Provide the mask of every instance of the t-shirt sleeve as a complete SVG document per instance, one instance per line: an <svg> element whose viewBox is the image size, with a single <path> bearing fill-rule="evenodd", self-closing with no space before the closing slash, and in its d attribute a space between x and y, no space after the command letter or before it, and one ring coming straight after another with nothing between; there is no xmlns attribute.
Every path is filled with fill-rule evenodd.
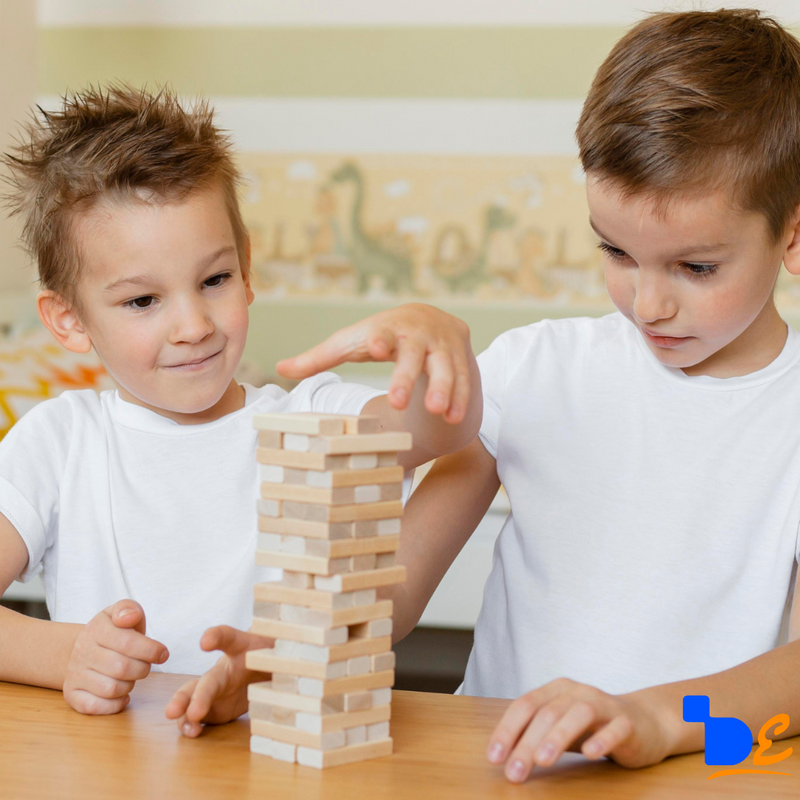
<svg viewBox="0 0 800 800"><path fill-rule="evenodd" d="M69 436L69 407L57 397L37 405L23 416L0 442L0 510L8 519L22 538L28 551L29 561L26 569L16 579L26 583L41 571L44 554L53 543L57 522L59 503L59 487L65 461Z"/></svg>
<svg viewBox="0 0 800 800"><path fill-rule="evenodd" d="M359 415L368 400L386 393L370 387L354 383L344 383L337 374L326 372L302 381L288 396L291 411L309 411L317 413L353 415Z"/></svg>
<svg viewBox="0 0 800 800"><path fill-rule="evenodd" d="M491 345L476 358L480 370L483 398L483 417L479 437L489 453L496 459L506 380L506 359L507 345L505 337L501 335L493 341Z"/></svg>

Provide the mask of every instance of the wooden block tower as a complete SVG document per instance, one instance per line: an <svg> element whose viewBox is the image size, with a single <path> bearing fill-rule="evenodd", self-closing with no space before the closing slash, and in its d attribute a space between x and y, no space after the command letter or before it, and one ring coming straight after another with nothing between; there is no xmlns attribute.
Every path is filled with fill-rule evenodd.
<svg viewBox="0 0 800 800"><path fill-rule="evenodd" d="M411 449L410 433L380 433L378 418L296 414L255 414L254 423L259 430L257 456L260 471L259 536L256 564L284 569L281 582L256 584L252 631L275 639L274 647L247 653L247 668L271 673L271 680L249 685L248 693L252 751L285 761L321 768L388 755L393 751L389 728L395 660L391 647L392 601L377 599L377 587L405 581L405 568L394 563L399 542L403 468L397 465L397 451Z"/></svg>

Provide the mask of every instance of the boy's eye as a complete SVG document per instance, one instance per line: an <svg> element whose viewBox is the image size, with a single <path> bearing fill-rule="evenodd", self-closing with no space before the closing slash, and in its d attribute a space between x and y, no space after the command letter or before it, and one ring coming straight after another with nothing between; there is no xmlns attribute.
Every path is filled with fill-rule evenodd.
<svg viewBox="0 0 800 800"><path fill-rule="evenodd" d="M141 296L143 297L134 298L123 303L123 307L142 309L146 309L150 307L155 298L152 296Z"/></svg>
<svg viewBox="0 0 800 800"><path fill-rule="evenodd" d="M707 277L712 275L717 272L718 265L714 264L685 263L683 266L692 274L701 277Z"/></svg>
<svg viewBox="0 0 800 800"><path fill-rule="evenodd" d="M226 272L213 276L205 281L205 284L211 286L212 288L220 285L224 282L229 278L232 277L232 273Z"/></svg>
<svg viewBox="0 0 800 800"><path fill-rule="evenodd" d="M614 260L622 260L627 257L626 253L620 249L616 248L601 240L597 245L600 250Z"/></svg>

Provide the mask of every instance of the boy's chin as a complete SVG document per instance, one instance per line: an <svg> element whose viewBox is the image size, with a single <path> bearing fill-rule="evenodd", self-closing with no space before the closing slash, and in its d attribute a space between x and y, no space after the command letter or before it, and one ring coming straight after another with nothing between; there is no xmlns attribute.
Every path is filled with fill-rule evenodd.
<svg viewBox="0 0 800 800"><path fill-rule="evenodd" d="M189 416L206 414L214 409L223 399L226 393L231 388L232 378L223 384L201 387L191 392L182 391L178 397L173 392L167 393L153 392L145 389L132 391L128 388L116 384L123 398L131 402L148 407L155 411Z"/></svg>

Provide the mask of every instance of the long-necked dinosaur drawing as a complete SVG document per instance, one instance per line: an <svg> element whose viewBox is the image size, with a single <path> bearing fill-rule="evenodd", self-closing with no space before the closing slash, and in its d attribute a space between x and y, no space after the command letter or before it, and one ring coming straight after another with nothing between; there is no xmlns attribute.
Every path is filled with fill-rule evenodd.
<svg viewBox="0 0 800 800"><path fill-rule="evenodd" d="M439 278L445 282L452 292L472 290L486 279L486 272L489 243L493 232L513 227L516 223L516 217L500 205L489 205L484 214L484 226L480 246L477 253L470 247L466 234L461 226L450 224L443 227L439 232L434 247L433 268ZM444 252L447 241L455 244L457 251L453 257L448 258Z"/></svg>
<svg viewBox="0 0 800 800"><path fill-rule="evenodd" d="M365 193L363 178L357 166L351 162L346 162L330 176L334 183L352 182L355 186L355 194L350 216L351 232L351 242L348 248L348 254L355 268L358 282L358 290L362 293L369 289L371 279L376 276L382 279L387 290L395 292L412 290L412 263L409 253L400 248L391 248L385 243L365 232L362 222L362 217Z"/></svg>

